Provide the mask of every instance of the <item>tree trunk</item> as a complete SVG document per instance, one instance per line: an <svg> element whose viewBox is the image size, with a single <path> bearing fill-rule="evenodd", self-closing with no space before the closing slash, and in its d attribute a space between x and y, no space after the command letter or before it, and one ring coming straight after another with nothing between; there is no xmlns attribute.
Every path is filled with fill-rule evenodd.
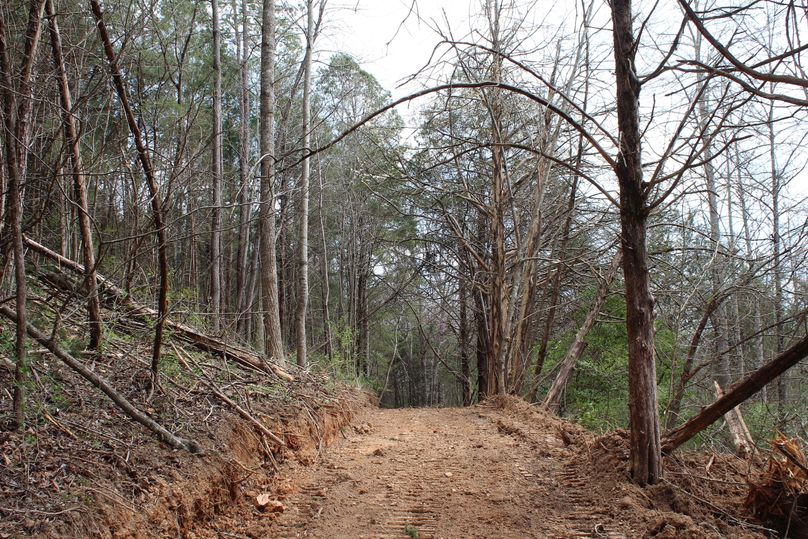
<svg viewBox="0 0 808 539"><path fill-rule="evenodd" d="M78 208L79 229L82 237L82 256L85 269L85 291L88 295L89 349L100 351L102 330L101 309L97 289L94 248L84 172L80 151L78 130L73 112L73 105L62 50L61 37L56 17L53 0L47 0L46 7L49 25L53 58L56 73L62 111L64 133L71 160L74 191Z"/></svg>
<svg viewBox="0 0 808 539"><path fill-rule="evenodd" d="M3 135L8 183L6 210L5 236L9 236L14 260L16 318L14 387L12 409L14 427L20 431L25 428L25 381L27 368L26 339L27 290L22 227L23 198L22 191L26 181L25 155L27 151L25 143L27 139L26 126L31 110L31 90L30 83L32 68L41 32L41 21L45 0L31 0L25 38L25 45L20 67L19 84L13 85L13 67L11 63L3 14L0 10L0 80L5 137ZM0 282L8 257L4 251L0 265Z"/></svg>
<svg viewBox="0 0 808 539"><path fill-rule="evenodd" d="M621 238L626 296L628 346L630 453L631 473L634 481L641 485L655 484L661 477L661 455L657 401L653 314L654 299L651 295L646 240L646 231L648 214L647 194L642 183L641 138L639 115L640 82L634 69L637 43L633 37L631 0L613 0L611 4L613 27L618 127L620 144L616 170L620 193Z"/></svg>
<svg viewBox="0 0 808 539"><path fill-rule="evenodd" d="M263 300L265 353L276 361L285 362L285 355L280 321L276 250L275 201L274 184L275 168L274 157L274 122L275 98L274 87L275 37L275 0L263 0L262 17L260 110L260 155L261 171L259 217L261 226L260 237L260 252L261 290Z"/></svg>
<svg viewBox="0 0 808 539"><path fill-rule="evenodd" d="M247 276L249 269L248 249L250 241L251 188L249 159L250 151L250 124L248 75L249 43L248 23L249 24L247 0L242 0L240 8L241 20L241 30L236 29L236 53L239 70L240 91L239 96L239 186L237 198L239 219L238 238L238 245L236 257L236 297L235 302L236 322L236 332L246 339L250 338L246 329L249 306L247 302L248 291ZM239 9L234 0L233 13Z"/></svg>
<svg viewBox="0 0 808 539"><path fill-rule="evenodd" d="M308 264L309 191L310 169L310 157L305 156L302 163L300 194L298 245L298 284L296 322L297 354L297 364L302 367L307 364L307 348L306 319L309 295ZM306 4L307 14L306 39L306 46L304 58L302 127L303 131L303 151L308 153L311 145L311 101L311 69L314 41L314 23L313 0L307 0Z"/></svg>
<svg viewBox="0 0 808 539"><path fill-rule="evenodd" d="M468 351L468 335L467 296L465 278L461 273L459 280L458 300L459 302L459 324L458 333L462 379L461 382L461 390L463 406L469 406L471 402L470 367L470 361Z"/></svg>
<svg viewBox="0 0 808 539"><path fill-rule="evenodd" d="M139 159L147 181L154 223L158 244L159 289L158 306L158 318L155 325L151 367L151 392L159 385L158 371L163 337L164 322L167 315L169 282L166 233L161 199L149 152L144 142L139 126L129 103L123 78L118 67L117 58L103 19L103 13L98 0L90 0L91 6L115 88L125 114L128 126L135 143Z"/></svg>
<svg viewBox="0 0 808 539"><path fill-rule="evenodd" d="M323 185L322 174L320 171L319 176L319 221L322 246L321 271L321 280L323 323L323 330L326 354L330 364L333 358L333 344L331 328L330 311L330 279L328 259L328 251L325 227L324 209L323 200Z"/></svg>
<svg viewBox="0 0 808 539"><path fill-rule="evenodd" d="M212 327L215 334L220 331L220 317L222 313L222 219L221 210L223 203L223 165L222 156L223 144L222 121L222 79L220 33L219 9L218 0L211 0L212 16L213 60L213 66L215 77L213 103L212 178L211 258L210 285L210 313L212 320Z"/></svg>
<svg viewBox="0 0 808 539"><path fill-rule="evenodd" d="M739 457L744 458L756 452L755 446L740 409L740 407L735 407L724 415L724 418L736 449L736 453ZM725 393L717 381L714 382L716 398L721 398Z"/></svg>
<svg viewBox="0 0 808 539"><path fill-rule="evenodd" d="M561 363L559 372L544 401L544 407L554 414L558 414L561 407L561 401L574 369L586 346L586 337L594 325L607 296L611 284L619 267L621 259L619 250L613 258L607 274L601 277L598 289L592 306L583 323L576 334L574 341Z"/></svg>
<svg viewBox="0 0 808 539"><path fill-rule="evenodd" d="M772 226L772 239L774 291L775 329L775 352L779 354L783 349L784 344L783 333L783 295L781 257L781 240L779 228L779 217L780 177L777 164L774 125L774 105L770 103L768 122L769 147ZM778 426L779 430L785 430L787 398L787 388L785 376L777 379Z"/></svg>

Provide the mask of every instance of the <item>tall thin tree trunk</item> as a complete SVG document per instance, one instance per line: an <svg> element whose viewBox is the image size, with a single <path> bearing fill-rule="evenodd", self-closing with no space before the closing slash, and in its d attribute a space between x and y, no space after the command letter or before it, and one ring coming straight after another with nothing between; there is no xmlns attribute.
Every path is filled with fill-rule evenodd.
<svg viewBox="0 0 808 539"><path fill-rule="evenodd" d="M260 235L260 256L261 290L263 301L265 353L276 361L285 362L285 355L280 321L276 250L275 202L274 181L275 171L274 154L274 127L275 105L274 80L275 44L275 0L263 0L262 16L260 111L260 154L261 171L259 217L261 226Z"/></svg>
<svg viewBox="0 0 808 539"><path fill-rule="evenodd" d="M302 166L300 189L300 195L298 244L298 284L296 322L297 354L297 365L305 366L307 359L306 317L308 305L309 288L308 277L308 241L310 157L305 156ZM311 143L311 104L310 100L311 88L311 70L314 34L314 23L313 0L307 0L306 4L307 14L306 39L306 46L304 58L302 127L303 131L303 151L308 153Z"/></svg>
<svg viewBox="0 0 808 539"><path fill-rule="evenodd" d="M461 271L459 278L458 300L459 302L459 324L458 333L460 357L462 379L461 380L461 393L463 406L469 406L471 402L470 367L470 361L468 351L468 328L467 305L467 286L465 280L466 278Z"/></svg>
<svg viewBox="0 0 808 539"><path fill-rule="evenodd" d="M13 71L6 34L6 25L2 11L0 11L0 80L5 136L3 136L8 183L5 232L10 236L14 262L16 317L14 387L12 407L14 427L21 431L25 426L25 381L27 368L26 341L27 298L26 275L22 229L23 196L21 191L26 179L25 158L27 154L26 139L26 126L31 110L31 80L32 67L41 33L41 21L45 0L31 0L25 38L24 52L21 61L18 86L13 84ZM7 261L7 253L3 253L0 267L4 269Z"/></svg>
<svg viewBox="0 0 808 539"><path fill-rule="evenodd" d="M780 221L779 208L780 186L780 176L776 156L776 145L774 129L774 104L770 102L768 122L770 174L772 225L772 258L775 293L774 299L775 319L775 351L778 355L783 349L784 345L783 330L783 287L782 283ZM787 398L787 390L786 379L785 375L777 378L778 418L778 426L781 430L785 430Z"/></svg>
<svg viewBox="0 0 808 539"><path fill-rule="evenodd" d="M249 270L248 250L250 234L249 222L252 203L249 159L250 151L250 122L248 76L249 31L248 4L247 0L241 0L241 30L236 37L240 82L239 107L240 122L239 129L239 188L237 197L239 209L238 245L236 266L236 297L235 310L237 314L236 323L237 332L247 337L245 329L245 313L249 307L247 300L248 293L247 274Z"/></svg>
<svg viewBox="0 0 808 539"><path fill-rule="evenodd" d="M103 13L98 0L90 0L91 6L115 88L127 121L130 132L134 140L141 165L147 180L155 230L158 244L158 262L159 278L158 317L155 326L151 365L151 392L159 385L159 367L165 319L167 315L169 281L166 232L161 198L150 156L134 114L129 103L125 85L117 61L117 57L112 47L110 38L103 19Z"/></svg>
<svg viewBox="0 0 808 539"><path fill-rule="evenodd" d="M486 395L505 393L507 363L505 355L509 304L509 295L506 289L505 215L507 202L504 138L502 103L501 92L497 87L483 95L490 122L491 150L491 173L490 196L487 212L490 223L491 249L490 275L488 281L488 315L487 382ZM491 43L491 80L501 83L503 58L500 54L501 42L500 26L502 10L499 0L486 0L485 5L489 36Z"/></svg>
<svg viewBox="0 0 808 539"><path fill-rule="evenodd" d="M211 0L212 16L213 60L213 67L215 75L213 105L212 181L211 255L210 290L210 311L213 331L218 333L220 329L220 317L222 313L222 217L221 210L223 203L223 168L222 155L223 145L222 122L222 78L219 9L218 0Z"/></svg>
<svg viewBox="0 0 808 539"><path fill-rule="evenodd" d="M330 308L330 277L328 257L328 249L325 228L324 206L323 201L323 180L321 172L318 167L319 187L319 192L318 196L319 204L319 221L322 246L321 273L321 280L323 323L323 329L326 354L330 365L333 358L333 345L331 329Z"/></svg>
<svg viewBox="0 0 808 539"><path fill-rule="evenodd" d="M754 366L759 367L764 364L765 358L764 339L762 333L762 329L763 325L761 312L759 295L756 293L752 299L753 303L753 325L752 330L754 337L753 346ZM739 183L738 195L741 212L741 215L746 257L750 262L753 258L752 240L749 226L749 222L748 211L746 203L746 195L740 181ZM768 400L767 388L765 386L760 392L761 399L765 402ZM737 153L736 148L736 167L740 172L740 158Z"/></svg>
<svg viewBox="0 0 808 539"><path fill-rule="evenodd" d="M46 9L50 32L52 53L56 72L62 110L64 134L69 149L72 167L73 186L78 207L78 219L82 242L82 253L85 270L84 284L87 297L89 328L89 348L100 352L102 329L101 308L98 296L94 249L86 186L79 142L79 137L73 110L73 105L62 50L61 37L56 17L53 0L47 0Z"/></svg>

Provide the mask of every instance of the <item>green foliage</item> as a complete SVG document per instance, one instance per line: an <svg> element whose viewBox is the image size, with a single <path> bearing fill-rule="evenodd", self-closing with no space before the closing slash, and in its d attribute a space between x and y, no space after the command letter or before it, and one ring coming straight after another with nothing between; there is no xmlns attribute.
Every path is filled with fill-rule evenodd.
<svg viewBox="0 0 808 539"><path fill-rule="evenodd" d="M572 379L566 390L566 415L592 431L602 432L616 428L625 428L628 424L628 410L626 404L628 400L628 341L625 324L626 308L624 296L620 294L612 294L605 302L597 322L587 336L586 346ZM574 315L575 322L568 331L550 343L548 350L548 370L561 361L572 343L579 324L583 321L590 304L585 299ZM657 351L658 371L658 380L666 380L670 375L670 358L675 346L675 333L661 323L657 323L655 346ZM660 384L660 402L666 402L668 397L666 384ZM585 294L591 296L596 292L592 289Z"/></svg>
<svg viewBox="0 0 808 539"><path fill-rule="evenodd" d="M407 524L404 530L407 535L413 539L418 539L419 537L419 533L416 527L410 524Z"/></svg>

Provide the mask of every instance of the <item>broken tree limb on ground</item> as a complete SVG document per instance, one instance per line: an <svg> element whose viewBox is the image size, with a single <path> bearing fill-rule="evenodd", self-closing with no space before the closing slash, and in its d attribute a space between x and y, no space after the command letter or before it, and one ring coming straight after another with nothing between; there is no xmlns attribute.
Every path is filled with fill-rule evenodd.
<svg viewBox="0 0 808 539"><path fill-rule="evenodd" d="M755 394L772 381L806 357L808 353L808 334L789 348L767 363L731 386L726 393L682 425L666 433L663 437L662 447L664 453L669 453L692 438L734 408Z"/></svg>
<svg viewBox="0 0 808 539"><path fill-rule="evenodd" d="M248 368L270 373L287 382L293 381L294 377L270 361L266 361L260 356L247 350L233 346L222 339L205 334L191 327L165 318L164 326L171 329L174 337L187 343L198 349L236 362ZM124 316L146 323L155 321L159 315L156 310L135 302L128 293L100 274L96 274L101 298L108 307L124 311ZM24 243L34 251L54 261L59 267L67 269L84 276L84 266L59 254L25 236ZM65 286L59 282L51 282L56 286Z"/></svg>
<svg viewBox="0 0 808 539"><path fill-rule="evenodd" d="M175 353L178 360L190 373L194 373L193 369L188 364L185 358L192 362L198 368L201 373L200 381L214 393L217 397L230 406L242 417L254 425L257 429L276 443L284 447L288 446L285 442L271 431L251 414L227 396L217 387L213 381L201 367L195 362L191 356L179 349L171 342L171 346Z"/></svg>
<svg viewBox="0 0 808 539"><path fill-rule="evenodd" d="M107 381L64 350L55 342L31 324L26 322L26 330L29 336L38 342L59 359L108 396L128 417L144 426L154 433L163 441L173 448L186 450L193 453L198 453L202 450L196 442L178 437L137 408L122 395L115 390ZM1 305L0 313L13 321L17 321L17 313L6 305Z"/></svg>
<svg viewBox="0 0 808 539"><path fill-rule="evenodd" d="M741 412L740 407L736 407L725 414L724 418L726 422L738 456L744 458L757 453L755 445ZM725 393L718 382L714 381L717 398L721 398Z"/></svg>

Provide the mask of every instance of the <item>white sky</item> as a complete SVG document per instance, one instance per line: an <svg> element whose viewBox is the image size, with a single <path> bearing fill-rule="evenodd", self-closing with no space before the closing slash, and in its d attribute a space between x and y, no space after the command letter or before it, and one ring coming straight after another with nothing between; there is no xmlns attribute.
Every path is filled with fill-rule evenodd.
<svg viewBox="0 0 808 539"><path fill-rule="evenodd" d="M344 51L354 56L363 68L375 76L379 82L397 98L412 92L418 86L411 84L399 87L403 80L419 70L428 62L433 49L441 38L432 28L439 26L445 29L444 14L461 36L466 33L470 16L476 9L478 0L421 0L415 3L411 0L339 0L329 2L323 34L317 44L322 58L329 56L332 51Z"/></svg>

